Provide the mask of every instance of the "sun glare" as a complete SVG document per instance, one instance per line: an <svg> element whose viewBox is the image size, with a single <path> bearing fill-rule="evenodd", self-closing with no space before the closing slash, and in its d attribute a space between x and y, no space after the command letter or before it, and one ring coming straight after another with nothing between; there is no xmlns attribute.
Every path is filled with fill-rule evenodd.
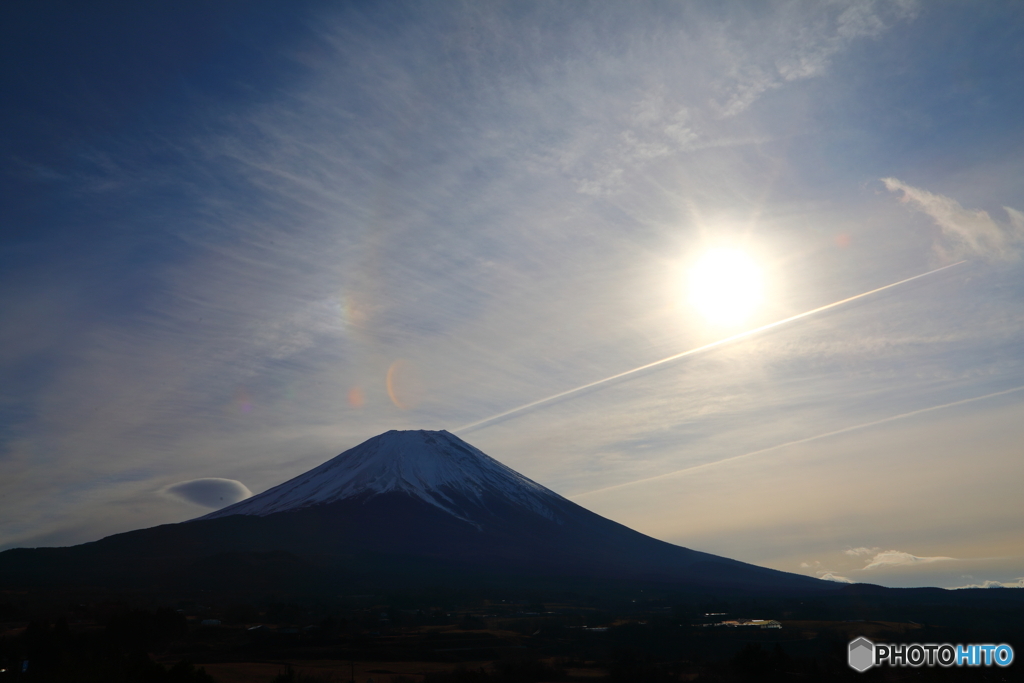
<svg viewBox="0 0 1024 683"><path fill-rule="evenodd" d="M747 253L737 249L725 248L714 248L704 253L689 270L688 287L688 302L713 325L730 326L745 322L763 300L763 286L761 270Z"/></svg>

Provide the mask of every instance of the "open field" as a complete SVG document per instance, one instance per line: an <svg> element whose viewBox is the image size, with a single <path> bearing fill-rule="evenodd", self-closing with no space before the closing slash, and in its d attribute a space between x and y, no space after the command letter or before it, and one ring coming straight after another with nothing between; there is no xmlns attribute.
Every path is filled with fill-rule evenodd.
<svg viewBox="0 0 1024 683"><path fill-rule="evenodd" d="M752 676L796 675L803 680L842 680L854 673L846 664L846 644L861 635L878 642L965 643L1006 642L1024 653L1024 592L1003 589L977 592L934 592L862 591L830 600L798 598L685 596L666 594L638 600L617 595L568 596L539 594L499 599L476 595L316 596L262 599L206 593L159 606L165 600L113 600L109 594L93 602L67 595L5 594L0 627L0 682L21 678L17 671L27 660L35 681L137 681L205 683L514 683L568 683L750 680ZM947 680L970 680L977 670L945 670ZM778 621L780 629L741 624L751 619ZM169 678L175 669L192 678Z"/></svg>
<svg viewBox="0 0 1024 683"><path fill-rule="evenodd" d="M354 680L361 681L372 680L376 683L388 683L400 676L411 682L419 683L427 672L433 673L452 670L451 664L436 662L403 662L381 661L351 662L332 660L309 660L300 662L230 662L204 664L204 668L220 683L268 683L291 667L298 673L316 677L321 680L338 682ZM489 669L492 662L472 662L460 663L464 668L475 670L483 668Z"/></svg>

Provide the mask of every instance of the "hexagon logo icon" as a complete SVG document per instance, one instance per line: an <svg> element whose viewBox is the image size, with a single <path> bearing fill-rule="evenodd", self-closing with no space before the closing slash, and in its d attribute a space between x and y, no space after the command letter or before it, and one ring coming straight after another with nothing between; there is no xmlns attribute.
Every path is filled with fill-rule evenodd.
<svg viewBox="0 0 1024 683"><path fill-rule="evenodd" d="M874 645L871 641L864 637L859 637L849 643L848 656L848 660L849 666L859 672L863 672L873 666L874 662Z"/></svg>

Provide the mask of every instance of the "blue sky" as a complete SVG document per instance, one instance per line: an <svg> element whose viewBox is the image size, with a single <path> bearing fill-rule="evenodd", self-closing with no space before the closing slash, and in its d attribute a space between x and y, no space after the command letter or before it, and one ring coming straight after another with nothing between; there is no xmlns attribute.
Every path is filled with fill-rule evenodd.
<svg viewBox="0 0 1024 683"><path fill-rule="evenodd" d="M664 540L784 570L884 585L1016 585L1024 579L1019 486L1024 479L1024 284L1020 253L1024 239L1024 8L1016 2L909 2L279 3L70 6L53 3L8 3L3 11L0 189L0 547L72 544L129 529L198 517L219 501L265 490L388 428L448 429L526 475L597 512ZM762 274L764 299L742 323L713 324L690 305L689 270L712 247L744 251ZM506 411L924 273L925 277L491 421Z"/></svg>

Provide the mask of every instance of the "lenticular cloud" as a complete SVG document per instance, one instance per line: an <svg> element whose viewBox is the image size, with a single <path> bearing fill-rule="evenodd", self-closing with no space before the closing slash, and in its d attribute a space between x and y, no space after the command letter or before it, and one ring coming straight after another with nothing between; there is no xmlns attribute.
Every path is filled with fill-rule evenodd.
<svg viewBox="0 0 1024 683"><path fill-rule="evenodd" d="M163 491L181 500L211 508L218 509L250 497L252 493L244 484L235 480L219 478L203 478L181 482L169 486Z"/></svg>

